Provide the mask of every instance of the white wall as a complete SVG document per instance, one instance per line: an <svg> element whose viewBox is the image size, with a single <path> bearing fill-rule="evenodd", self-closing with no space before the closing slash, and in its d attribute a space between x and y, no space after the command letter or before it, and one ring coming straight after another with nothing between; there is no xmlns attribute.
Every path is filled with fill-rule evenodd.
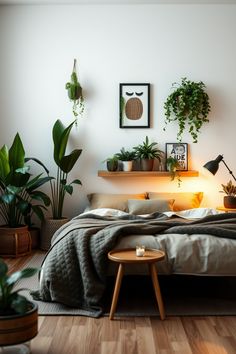
<svg viewBox="0 0 236 354"><path fill-rule="evenodd" d="M165 142L175 142L177 125L169 125L167 132L163 132L164 118L163 104L170 91L172 82L179 81L185 76L192 80L202 81L206 84L212 107L209 124L205 126L197 144L192 144L190 138L187 134L182 141L190 143L190 168L200 170L200 178L184 178L180 191L205 191L204 206L215 206L222 203L222 196L219 192L221 183L229 181L229 175L223 164L215 177L205 177L201 171L201 166L207 161L214 158L220 153L225 155L226 161L236 174L235 147L236 116L235 93L236 72L235 68L236 58L236 5L73 5L69 6L0 6L0 146L4 143L10 144L17 131L21 134L28 155L33 155L41 158L54 174L55 168L52 156L51 128L58 117L67 125L72 121L71 104L68 99L64 86L69 79L74 57L79 60L79 78L83 86L86 100L86 114L80 122L78 131L73 131L70 148L79 147L83 149L83 153L71 175L71 179L80 178L83 183L71 197L67 198L65 214L75 215L82 210L87 203L86 194L97 191L118 193L167 190L178 191L177 182L170 182L169 178L121 179L103 179L97 177L97 170L105 167L102 161L107 157L118 151L122 146L129 148L142 142L146 134L153 141L157 141L161 149L165 149ZM152 127L148 129L119 129L118 96L120 82L150 82L152 86Z"/></svg>

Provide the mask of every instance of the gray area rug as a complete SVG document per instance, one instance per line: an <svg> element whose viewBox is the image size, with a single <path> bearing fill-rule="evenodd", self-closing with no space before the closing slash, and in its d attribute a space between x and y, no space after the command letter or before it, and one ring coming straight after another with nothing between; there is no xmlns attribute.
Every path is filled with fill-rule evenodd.
<svg viewBox="0 0 236 354"><path fill-rule="evenodd" d="M236 277L217 277L195 276L172 275L170 276L159 276L159 280L166 314L170 316L185 316L236 315ZM116 313L115 317L132 316L158 316L159 314L151 281L150 276L125 276L123 279ZM83 310L70 308L60 304L37 301L40 315L85 315ZM115 279L112 277L108 279L108 285L106 293L104 296L105 312L105 316L109 314ZM32 290L37 290L38 286L38 275L31 278L26 279L20 283L20 287L28 288ZM25 267L40 267L43 257L41 254L36 254ZM29 292L23 292L27 297L32 300Z"/></svg>

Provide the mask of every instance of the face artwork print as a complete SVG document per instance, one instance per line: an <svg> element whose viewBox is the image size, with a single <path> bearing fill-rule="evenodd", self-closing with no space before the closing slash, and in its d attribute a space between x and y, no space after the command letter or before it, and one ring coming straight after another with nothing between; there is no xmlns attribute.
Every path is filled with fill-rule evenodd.
<svg viewBox="0 0 236 354"><path fill-rule="evenodd" d="M149 106L150 84L120 84L120 127L123 128L128 127L126 128L139 127L149 127L150 122L149 119Z"/></svg>

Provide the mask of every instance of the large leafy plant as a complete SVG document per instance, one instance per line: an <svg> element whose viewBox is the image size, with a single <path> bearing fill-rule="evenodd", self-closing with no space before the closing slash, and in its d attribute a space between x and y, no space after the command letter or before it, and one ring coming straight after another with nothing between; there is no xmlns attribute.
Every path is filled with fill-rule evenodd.
<svg viewBox="0 0 236 354"><path fill-rule="evenodd" d="M37 273L38 269L34 268L27 268L16 272L8 276L8 266L4 261L0 259L0 315L11 315L17 313L22 314L26 313L29 308L29 302L25 296L19 294L19 292L27 289L20 289L15 290L15 286L21 279L30 277Z"/></svg>
<svg viewBox="0 0 236 354"><path fill-rule="evenodd" d="M210 111L209 97L205 90L205 85L202 81L198 82L194 82L186 79L187 78L182 78L181 84L173 83L172 86L175 90L168 97L164 104L165 114L165 122L166 126L169 122L177 121L179 127L178 128L177 139L180 143L182 141L182 137L187 124L188 130L192 137L194 143L198 142L198 135L202 126L206 122L210 122L207 118Z"/></svg>
<svg viewBox="0 0 236 354"><path fill-rule="evenodd" d="M133 147L137 159L157 159L161 162L162 157L164 156L164 152L158 149L157 147L157 143L155 142L150 143L149 140L148 136L146 136L145 141L137 146Z"/></svg>
<svg viewBox="0 0 236 354"><path fill-rule="evenodd" d="M65 127L61 121L57 120L54 125L52 132L54 147L54 160L57 166L57 171L56 178L50 180L51 200L52 215L53 219L59 219L63 218L63 210L65 197L66 193L72 195L73 191L73 184L81 185L81 181L78 179L73 180L72 182L68 183L68 175L74 166L78 159L81 154L82 150L77 148L67 155L66 154L67 145L71 130L75 122L74 120L68 127ZM44 165L45 170L49 177L49 172Z"/></svg>
<svg viewBox="0 0 236 354"><path fill-rule="evenodd" d="M44 217L43 212L50 203L49 197L43 192L37 189L51 179L49 176L44 177L40 174L32 178L29 172L30 168L31 167L25 164L30 160L34 160L40 164L42 163L38 160L33 158L25 158L25 151L19 134L17 133L9 150L5 144L0 150L0 215L7 227L18 227L24 223L29 224L31 219L32 213L36 214L41 221Z"/></svg>

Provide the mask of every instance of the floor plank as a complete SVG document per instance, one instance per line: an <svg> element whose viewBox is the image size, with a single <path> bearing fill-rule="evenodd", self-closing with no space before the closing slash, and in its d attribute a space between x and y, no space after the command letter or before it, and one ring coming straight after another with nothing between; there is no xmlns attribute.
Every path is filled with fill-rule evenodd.
<svg viewBox="0 0 236 354"><path fill-rule="evenodd" d="M174 317L168 317L163 322L157 317L127 317L110 321L108 317L104 317L97 319L79 316L39 316L39 333L31 342L32 353L35 354L236 354L236 316ZM16 258L6 259L10 272L20 269L28 262L35 253L34 251L31 256Z"/></svg>

